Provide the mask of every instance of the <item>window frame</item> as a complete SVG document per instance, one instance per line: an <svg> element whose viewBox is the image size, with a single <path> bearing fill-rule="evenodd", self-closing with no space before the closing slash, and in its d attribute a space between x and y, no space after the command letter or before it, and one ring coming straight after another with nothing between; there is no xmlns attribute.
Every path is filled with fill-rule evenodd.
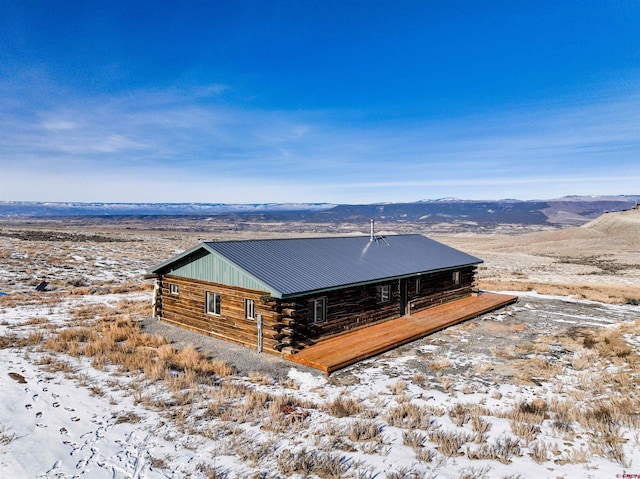
<svg viewBox="0 0 640 479"><path fill-rule="evenodd" d="M216 316L221 316L221 294L216 292L208 291L205 294L205 309L206 313ZM210 309L211 302L210 299L211 295L213 298L213 310Z"/></svg>
<svg viewBox="0 0 640 479"><path fill-rule="evenodd" d="M383 304L387 303L391 301L391 285L387 284L382 285L376 285L376 304Z"/></svg>
<svg viewBox="0 0 640 479"><path fill-rule="evenodd" d="M460 271L453 271L452 274L452 285L455 286L461 286L462 284L462 272Z"/></svg>
<svg viewBox="0 0 640 479"><path fill-rule="evenodd" d="M308 300L309 312L309 322L312 324L321 324L327 322L327 296L322 296L324 297L315 298ZM320 318L318 318L318 305L321 304Z"/></svg>
<svg viewBox="0 0 640 479"><path fill-rule="evenodd" d="M254 320L256 319L255 310L255 300L249 298L245 298L244 302L245 306L245 319Z"/></svg>
<svg viewBox="0 0 640 479"><path fill-rule="evenodd" d="M175 283L169 283L169 293L172 295L179 295L179 285Z"/></svg>

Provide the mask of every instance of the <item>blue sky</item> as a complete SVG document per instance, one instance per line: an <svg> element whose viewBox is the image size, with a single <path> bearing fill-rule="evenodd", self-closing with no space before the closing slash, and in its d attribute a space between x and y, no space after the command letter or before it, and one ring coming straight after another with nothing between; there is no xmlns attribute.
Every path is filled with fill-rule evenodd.
<svg viewBox="0 0 640 479"><path fill-rule="evenodd" d="M549 198L572 194L640 194L640 2L636 1L332 1L211 1L207 2L125 1L0 1L0 200L142 202L320 202L353 203L394 202L446 197L472 199Z"/></svg>

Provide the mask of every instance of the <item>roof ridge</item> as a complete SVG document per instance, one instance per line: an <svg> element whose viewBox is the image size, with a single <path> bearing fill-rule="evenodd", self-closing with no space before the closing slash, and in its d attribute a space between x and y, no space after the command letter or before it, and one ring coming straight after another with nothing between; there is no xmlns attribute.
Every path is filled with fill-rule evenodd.
<svg viewBox="0 0 640 479"><path fill-rule="evenodd" d="M365 238L369 239L371 235L365 234L360 235L338 236L290 237L266 238L250 238L226 240L218 240L204 241L201 243L234 243L254 241L264 242L273 241L284 241L307 240L334 239L360 239ZM422 236L426 238L426 236L419 233L405 233L403 234L399 234L384 235L382 236L389 237Z"/></svg>

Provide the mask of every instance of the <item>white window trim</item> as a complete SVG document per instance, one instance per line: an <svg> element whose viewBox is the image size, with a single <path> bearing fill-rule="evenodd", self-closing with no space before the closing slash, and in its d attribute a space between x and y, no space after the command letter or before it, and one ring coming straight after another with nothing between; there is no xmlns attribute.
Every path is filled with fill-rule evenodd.
<svg viewBox="0 0 640 479"><path fill-rule="evenodd" d="M320 297L309 300L310 316L310 322L313 324L321 324L327 321L327 297ZM318 303L322 304L321 318L317 318L318 307Z"/></svg>
<svg viewBox="0 0 640 479"><path fill-rule="evenodd" d="M174 283L169 283L169 290L170 294L175 295L179 295L179 285Z"/></svg>
<svg viewBox="0 0 640 479"><path fill-rule="evenodd" d="M254 320L255 318L255 302L253 299L245 298L245 318L248 319Z"/></svg>
<svg viewBox="0 0 640 479"><path fill-rule="evenodd" d="M453 286L460 286L462 283L462 275L461 271L454 271L452 274L452 282Z"/></svg>
<svg viewBox="0 0 640 479"><path fill-rule="evenodd" d="M221 297L220 293L212 292L207 291L205 295L205 309L206 313L216 316L221 316ZM210 295L214 296L214 309L212 312L209 308L210 302ZM219 312L215 312L215 307L216 303L218 305ZM217 302L215 300L216 295L218 299Z"/></svg>
<svg viewBox="0 0 640 479"><path fill-rule="evenodd" d="M386 285L378 285L376 288L376 304L383 304L387 303L391 301L391 288L388 284Z"/></svg>

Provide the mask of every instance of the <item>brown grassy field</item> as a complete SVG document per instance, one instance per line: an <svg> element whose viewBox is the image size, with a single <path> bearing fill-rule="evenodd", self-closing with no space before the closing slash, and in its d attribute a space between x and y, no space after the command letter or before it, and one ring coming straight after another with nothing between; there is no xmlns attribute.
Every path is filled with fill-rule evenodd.
<svg viewBox="0 0 640 479"><path fill-rule="evenodd" d="M367 226L351 224L334 225L274 222L262 222L231 224L215 218L187 219L158 217L151 220L124 218L101 218L57 220L45 219L0 220L2 274L0 278L0 291L28 291L43 280L50 282L52 288L72 289L83 288L144 288L142 277L146 269L183 250L205 240L264 238L288 236L312 236L366 233ZM479 287L488 290L533 290L545 294L567 295L604 302L620 303L640 301L640 209L606 214L583 226L551 231L529 232L530 228L520 229L512 225L511 234L442 234L442 229L426 229L420 224L380 224L381 232L420 232L485 260L479 270Z"/></svg>
<svg viewBox="0 0 640 479"><path fill-rule="evenodd" d="M541 294L567 295L609 303L640 302L640 209L617 213L610 213L582 226L550 232L529 233L520 235L480 235L468 234L435 238L479 257L485 260L479 271L479 287L489 290L512 290L521 291L534 290Z"/></svg>

